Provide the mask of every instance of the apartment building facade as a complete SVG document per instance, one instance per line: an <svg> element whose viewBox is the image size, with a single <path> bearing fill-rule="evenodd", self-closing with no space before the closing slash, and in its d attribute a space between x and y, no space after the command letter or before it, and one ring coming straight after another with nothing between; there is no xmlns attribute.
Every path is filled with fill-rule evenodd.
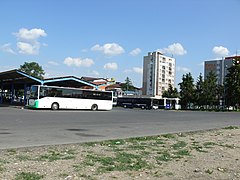
<svg viewBox="0 0 240 180"><path fill-rule="evenodd" d="M170 84L174 87L175 81L175 59L171 57L164 56L160 51L156 51L154 52L149 52L147 56L144 56L143 63L143 85L142 94L145 95L155 97L157 96L162 97L163 92L168 89L168 88Z"/></svg>
<svg viewBox="0 0 240 180"><path fill-rule="evenodd" d="M229 57L226 57L222 59L217 60L213 60L205 61L204 64L204 78L205 80L211 71L217 76L217 84L222 85L224 84L225 78L228 73L228 68L232 66L234 64L234 60L239 59L240 57L240 56L233 56Z"/></svg>

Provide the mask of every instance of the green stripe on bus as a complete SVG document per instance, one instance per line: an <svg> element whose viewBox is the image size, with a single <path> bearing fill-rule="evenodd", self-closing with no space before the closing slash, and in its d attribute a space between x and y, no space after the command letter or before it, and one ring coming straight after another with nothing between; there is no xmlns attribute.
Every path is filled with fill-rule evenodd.
<svg viewBox="0 0 240 180"><path fill-rule="evenodd" d="M37 108L39 107L39 101L37 99L34 104L34 107Z"/></svg>
<svg viewBox="0 0 240 180"><path fill-rule="evenodd" d="M30 108L38 108L39 106L39 101L37 100L35 100L34 105L29 105Z"/></svg>

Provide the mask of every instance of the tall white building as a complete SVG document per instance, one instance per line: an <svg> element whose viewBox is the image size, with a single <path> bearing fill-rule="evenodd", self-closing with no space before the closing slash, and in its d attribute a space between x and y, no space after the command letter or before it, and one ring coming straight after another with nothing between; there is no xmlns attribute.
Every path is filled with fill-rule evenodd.
<svg viewBox="0 0 240 180"><path fill-rule="evenodd" d="M144 56L143 63L143 90L142 88L143 95L154 96L158 96L162 97L163 92L168 89L168 88L170 84L174 87L175 79L175 59L171 57L164 56L160 51L155 51L157 52L149 52L147 56Z"/></svg>

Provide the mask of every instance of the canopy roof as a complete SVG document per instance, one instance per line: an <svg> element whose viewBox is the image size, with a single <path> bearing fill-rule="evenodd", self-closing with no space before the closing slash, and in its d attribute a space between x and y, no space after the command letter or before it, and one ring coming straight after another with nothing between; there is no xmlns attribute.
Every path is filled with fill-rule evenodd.
<svg viewBox="0 0 240 180"><path fill-rule="evenodd" d="M11 85L14 84L14 88L17 89L22 89L24 86L24 84L32 84L30 85L37 84L43 84L43 80L37 78L29 75L19 70L15 69L13 70L6 71L4 72L0 72L0 84L4 85L5 90L6 89L10 89Z"/></svg>
<svg viewBox="0 0 240 180"><path fill-rule="evenodd" d="M13 70L6 71L4 72L0 72L0 89L2 85L4 89L11 89L12 84L14 85L14 89L22 89L24 88L24 84L26 84L29 86L38 84L38 85L42 84L47 85L61 86L68 87L73 87L80 88L84 86L89 86L95 88L97 88L97 86L91 83L85 81L73 76L69 76L52 78L44 79L44 80L34 77L23 72L19 70L15 69Z"/></svg>

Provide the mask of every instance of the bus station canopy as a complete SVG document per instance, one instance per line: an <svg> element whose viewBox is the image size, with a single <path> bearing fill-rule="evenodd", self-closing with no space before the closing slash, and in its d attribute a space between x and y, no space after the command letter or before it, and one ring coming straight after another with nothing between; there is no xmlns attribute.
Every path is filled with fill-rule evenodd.
<svg viewBox="0 0 240 180"><path fill-rule="evenodd" d="M2 72L0 72L0 88L4 87L4 89L11 89L12 85L14 85L14 88L17 89L23 89L25 83L26 84L30 85L37 84L42 84L43 82L42 80L31 76L19 70L15 69L13 70Z"/></svg>
<svg viewBox="0 0 240 180"><path fill-rule="evenodd" d="M82 88L83 87L89 86L97 89L97 87L96 85L85 81L78 78L74 76L70 76L51 78L44 79L42 80L40 79L27 74L19 70L15 69L13 70L6 71L4 72L0 72L0 90L3 85L4 87L4 89L11 89L11 86L14 85L14 89L23 89L25 83L26 84L29 86L38 84L41 85L57 86L70 87Z"/></svg>
<svg viewBox="0 0 240 180"><path fill-rule="evenodd" d="M21 71L17 69L13 69L8 71L0 72L0 104L4 103L3 102L5 89L6 91L7 89L11 97L10 103L13 103L14 95L15 92L22 89L24 90L24 104L26 104L26 98L27 92L30 88L31 85L43 85L54 86L71 87L89 89L98 89L98 86L94 84L85 81L73 76L69 76L53 78L43 79L43 80L32 76Z"/></svg>
<svg viewBox="0 0 240 180"><path fill-rule="evenodd" d="M46 85L53 86L70 87L81 88L85 87L83 88L90 88L88 87L94 88L98 88L95 84L84 81L79 78L78 78L74 76L66 76L62 77L52 78L45 79L43 80L43 84Z"/></svg>

